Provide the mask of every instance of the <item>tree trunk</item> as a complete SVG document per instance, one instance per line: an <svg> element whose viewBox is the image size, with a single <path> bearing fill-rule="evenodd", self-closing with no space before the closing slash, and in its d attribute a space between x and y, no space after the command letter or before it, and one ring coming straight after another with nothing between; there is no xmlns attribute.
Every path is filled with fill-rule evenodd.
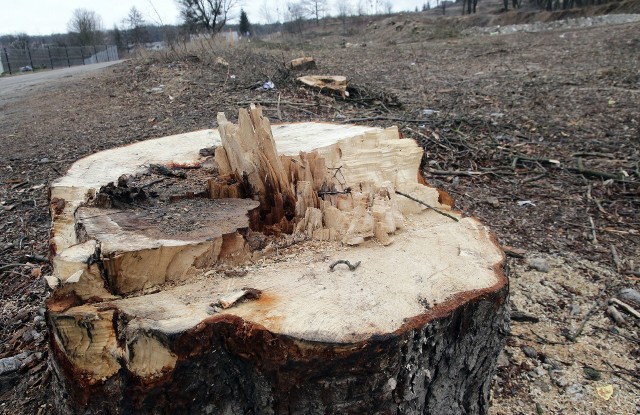
<svg viewBox="0 0 640 415"><path fill-rule="evenodd" d="M425 185L419 173L422 152L413 140L399 138L398 130L310 123L271 126L258 109L240 112L238 126L218 115L220 133L205 131L152 140L92 155L75 163L64 177L52 184L54 275L47 279L55 289L47 303L56 408L64 414L114 413L307 414L481 414L487 412L490 383L508 328L508 283L501 271L504 256L491 234L477 221L451 209L449 196Z"/></svg>

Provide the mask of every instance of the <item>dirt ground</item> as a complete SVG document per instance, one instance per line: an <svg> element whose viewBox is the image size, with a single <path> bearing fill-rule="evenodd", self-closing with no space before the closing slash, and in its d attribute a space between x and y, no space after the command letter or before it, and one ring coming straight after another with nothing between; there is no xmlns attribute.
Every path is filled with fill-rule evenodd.
<svg viewBox="0 0 640 415"><path fill-rule="evenodd" d="M216 126L215 114L222 110L234 121L238 107L260 102L273 122L315 120L385 126L398 125L405 136L418 140L425 150L424 175L429 183L449 191L461 211L478 217L492 228L502 245L512 247L506 268L511 282L512 331L494 380L492 414L640 414L640 320L623 312L627 323L617 326L606 313L609 299L625 288L638 288L640 260L640 111L640 24L493 36L462 37L442 26L427 27L428 36L393 39L400 21L389 18L348 38L330 35L273 42L258 41L233 47L206 44L188 51L143 57L60 84L60 88L41 90L0 107L0 285L0 359L26 351L34 352L17 371L0 377L0 414L50 413L47 342L42 303L48 291L41 277L52 271L48 262L48 185L78 158L101 150L141 140ZM311 53L317 60L319 68L309 73L348 76L352 88L350 98L344 99L305 89L295 84L295 76L284 68L283 61ZM276 89L258 88L271 79Z"/></svg>

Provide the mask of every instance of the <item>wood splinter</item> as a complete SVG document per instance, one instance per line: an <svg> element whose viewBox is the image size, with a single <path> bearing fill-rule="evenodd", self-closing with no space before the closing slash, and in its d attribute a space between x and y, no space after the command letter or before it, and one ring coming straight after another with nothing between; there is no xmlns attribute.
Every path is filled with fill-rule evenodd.
<svg viewBox="0 0 640 415"><path fill-rule="evenodd" d="M214 311L218 308L226 309L230 308L235 305L242 300L256 300L261 297L262 291L257 289L245 287L243 289L222 295L218 300L210 305L210 306Z"/></svg>
<svg viewBox="0 0 640 415"><path fill-rule="evenodd" d="M361 263L361 261L358 261L353 264L349 263L351 262L347 260L338 260L333 263L329 267L331 272L333 272L335 267L340 264L344 264L348 266L350 271L355 271Z"/></svg>

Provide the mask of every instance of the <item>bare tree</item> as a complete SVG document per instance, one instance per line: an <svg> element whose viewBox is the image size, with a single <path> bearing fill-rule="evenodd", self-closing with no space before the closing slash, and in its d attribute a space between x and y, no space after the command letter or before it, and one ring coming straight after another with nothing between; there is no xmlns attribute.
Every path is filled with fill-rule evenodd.
<svg viewBox="0 0 640 415"><path fill-rule="evenodd" d="M469 14L476 13L477 1L478 0L463 0L462 3L462 13L464 16L465 12L465 7L466 5L467 14ZM505 4L508 4L508 0L504 0Z"/></svg>
<svg viewBox="0 0 640 415"><path fill-rule="evenodd" d="M67 29L78 44L82 46L95 45L101 41L102 35L102 20L100 16L93 11L85 9L75 9L70 20L67 25Z"/></svg>
<svg viewBox="0 0 640 415"><path fill-rule="evenodd" d="M287 22L285 26L287 27L288 31L293 32L302 33L302 31L306 14L306 9L302 3L289 2L287 5L287 16L286 20Z"/></svg>
<svg viewBox="0 0 640 415"><path fill-rule="evenodd" d="M327 0L304 0L303 5L308 11L309 14L314 17L316 21L316 25L319 26L319 22L320 18L324 16L324 15L328 10L327 4Z"/></svg>
<svg viewBox="0 0 640 415"><path fill-rule="evenodd" d="M31 41L29 35L25 33L19 33L14 36L15 35L9 35L11 40L9 46L10 48L19 49L26 49L28 48Z"/></svg>
<svg viewBox="0 0 640 415"><path fill-rule="evenodd" d="M276 22L276 19L274 18L273 11L269 3L265 0L260 7L260 12L262 16L267 24L272 24Z"/></svg>
<svg viewBox="0 0 640 415"><path fill-rule="evenodd" d="M342 22L343 28L343 34L346 33L346 24L347 18L352 12L352 8L350 0L337 0L336 5L338 16Z"/></svg>
<svg viewBox="0 0 640 415"><path fill-rule="evenodd" d="M137 45L146 42L147 34L144 26L145 22L142 15L134 5L130 10L127 16L124 20L124 25L128 28L129 40L130 42Z"/></svg>
<svg viewBox="0 0 640 415"><path fill-rule="evenodd" d="M393 2L391 1L387 1L384 3L384 7L386 14L390 15L391 13L392 15L393 7Z"/></svg>
<svg viewBox="0 0 640 415"><path fill-rule="evenodd" d="M222 30L228 18L230 10L236 5L236 0L177 0L182 18L188 27L193 30L202 29L211 33L216 33Z"/></svg>

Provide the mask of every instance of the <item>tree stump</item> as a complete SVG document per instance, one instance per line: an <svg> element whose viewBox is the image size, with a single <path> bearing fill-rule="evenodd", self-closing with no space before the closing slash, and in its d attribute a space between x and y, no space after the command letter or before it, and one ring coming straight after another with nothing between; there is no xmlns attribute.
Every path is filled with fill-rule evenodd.
<svg viewBox="0 0 640 415"><path fill-rule="evenodd" d="M53 276L47 277L54 290L47 303L56 408L62 413L353 414L479 414L487 411L491 377L508 328L508 281L501 271L504 256L491 233L480 222L453 210L449 197L424 183L419 170L423 152L413 140L401 138L397 129L312 123L271 126L258 107L240 111L238 126L219 114L219 132L208 130L151 140L98 153L76 162L51 188Z"/></svg>
<svg viewBox="0 0 640 415"><path fill-rule="evenodd" d="M312 69L316 69L316 60L312 57L301 57L292 60L287 64L287 68L293 71L302 71Z"/></svg>

